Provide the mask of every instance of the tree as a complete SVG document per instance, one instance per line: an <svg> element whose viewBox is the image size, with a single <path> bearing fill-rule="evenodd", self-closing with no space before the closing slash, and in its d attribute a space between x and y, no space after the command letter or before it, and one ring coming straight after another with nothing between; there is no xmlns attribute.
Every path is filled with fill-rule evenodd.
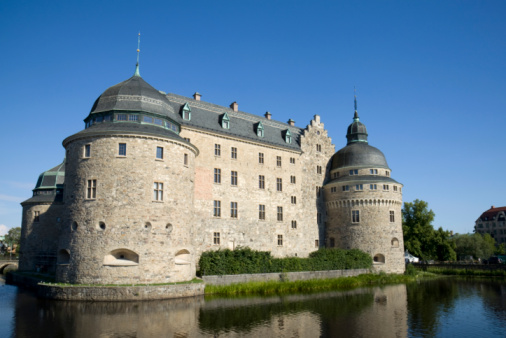
<svg viewBox="0 0 506 338"><path fill-rule="evenodd" d="M495 246L495 240L487 233L483 235L476 233L472 234L457 235L453 240L456 245L456 251L459 259L463 259L466 256L471 256L475 258L479 258L486 259L493 255L496 249Z"/></svg>
<svg viewBox="0 0 506 338"><path fill-rule="evenodd" d="M432 225L435 215L433 211L428 208L428 203L422 200L416 199L413 203L405 202L402 212L404 240L405 248L412 254L419 257L423 260L434 259L444 261L456 259L455 244L449 240L451 234L447 231L444 231L441 227L436 231Z"/></svg>
<svg viewBox="0 0 506 338"><path fill-rule="evenodd" d="M5 243L10 246L12 245L16 245L19 247L20 240L21 234L21 228L19 227L15 227L17 228L11 228L5 236Z"/></svg>

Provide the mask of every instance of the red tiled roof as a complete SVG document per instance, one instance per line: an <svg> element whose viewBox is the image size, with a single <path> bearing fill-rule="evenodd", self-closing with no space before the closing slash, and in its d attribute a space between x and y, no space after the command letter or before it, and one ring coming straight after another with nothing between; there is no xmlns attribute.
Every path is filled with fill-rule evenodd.
<svg viewBox="0 0 506 338"><path fill-rule="evenodd" d="M506 212L506 205L505 207L491 208L483 213L482 214L480 217L481 220L485 220L486 217L487 219L488 220L492 220L492 218L496 216L499 212L503 211Z"/></svg>

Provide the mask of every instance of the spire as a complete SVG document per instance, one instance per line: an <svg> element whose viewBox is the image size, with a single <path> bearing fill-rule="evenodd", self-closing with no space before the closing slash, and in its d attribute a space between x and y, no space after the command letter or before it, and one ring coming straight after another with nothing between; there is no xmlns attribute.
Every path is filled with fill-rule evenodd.
<svg viewBox="0 0 506 338"><path fill-rule="evenodd" d="M136 76L140 77L139 67L139 63L140 45L140 31L138 34L138 40L137 57L136 67L135 71L134 76Z"/></svg>
<svg viewBox="0 0 506 338"><path fill-rule="evenodd" d="M354 115L352 124L348 128L346 137L348 141L347 144L349 144L357 142L361 142L368 143L367 138L368 134L366 128L364 124L360 122L358 114L357 104L356 90L354 86Z"/></svg>
<svg viewBox="0 0 506 338"><path fill-rule="evenodd" d="M356 93L356 89L354 86L354 122L358 122L359 120L357 108L357 100Z"/></svg>

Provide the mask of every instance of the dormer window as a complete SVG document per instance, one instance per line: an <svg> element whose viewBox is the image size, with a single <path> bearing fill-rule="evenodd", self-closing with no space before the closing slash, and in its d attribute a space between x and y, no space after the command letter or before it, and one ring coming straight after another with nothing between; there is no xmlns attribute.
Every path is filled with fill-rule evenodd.
<svg viewBox="0 0 506 338"><path fill-rule="evenodd" d="M258 137L264 137L264 128L261 122L260 121L257 125L256 132Z"/></svg>
<svg viewBox="0 0 506 338"><path fill-rule="evenodd" d="M230 127L230 120L227 113L225 112L222 117L221 121L221 125L223 129L229 129Z"/></svg>
<svg viewBox="0 0 506 338"><path fill-rule="evenodd" d="M285 142L289 144L291 144L292 140L292 136L290 131L288 128L285 133Z"/></svg>
<svg viewBox="0 0 506 338"><path fill-rule="evenodd" d="M189 121L191 120L191 109L188 104L187 101L183 106L181 110L181 114L183 119Z"/></svg>

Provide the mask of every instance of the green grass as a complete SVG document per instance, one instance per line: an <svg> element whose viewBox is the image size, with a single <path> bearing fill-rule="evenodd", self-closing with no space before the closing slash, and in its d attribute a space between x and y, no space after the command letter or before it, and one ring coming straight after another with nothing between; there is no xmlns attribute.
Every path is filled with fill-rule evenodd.
<svg viewBox="0 0 506 338"><path fill-rule="evenodd" d="M224 286L214 285L207 285L205 289L205 295L211 294L228 296L243 295L267 295L297 293L310 293L335 290L341 290L354 288L362 286L370 286L411 282L423 277L433 277L435 274L419 272L417 275L413 276L393 274L367 274L351 277L344 277L333 279L324 279L300 281L284 281L252 282L228 285Z"/></svg>
<svg viewBox="0 0 506 338"><path fill-rule="evenodd" d="M494 277L506 277L506 270L486 270L464 269L455 269L435 267L426 267L426 271L432 273L442 275L446 275L469 276L476 276L481 277L479 276Z"/></svg>
<svg viewBox="0 0 506 338"><path fill-rule="evenodd" d="M179 282L167 283L161 283L139 284L80 284L62 283L48 282L44 282L38 283L41 285L47 286L70 287L130 287L135 286L133 287L140 286L161 286L174 285L185 284L204 283L201 279L196 278L190 281Z"/></svg>

